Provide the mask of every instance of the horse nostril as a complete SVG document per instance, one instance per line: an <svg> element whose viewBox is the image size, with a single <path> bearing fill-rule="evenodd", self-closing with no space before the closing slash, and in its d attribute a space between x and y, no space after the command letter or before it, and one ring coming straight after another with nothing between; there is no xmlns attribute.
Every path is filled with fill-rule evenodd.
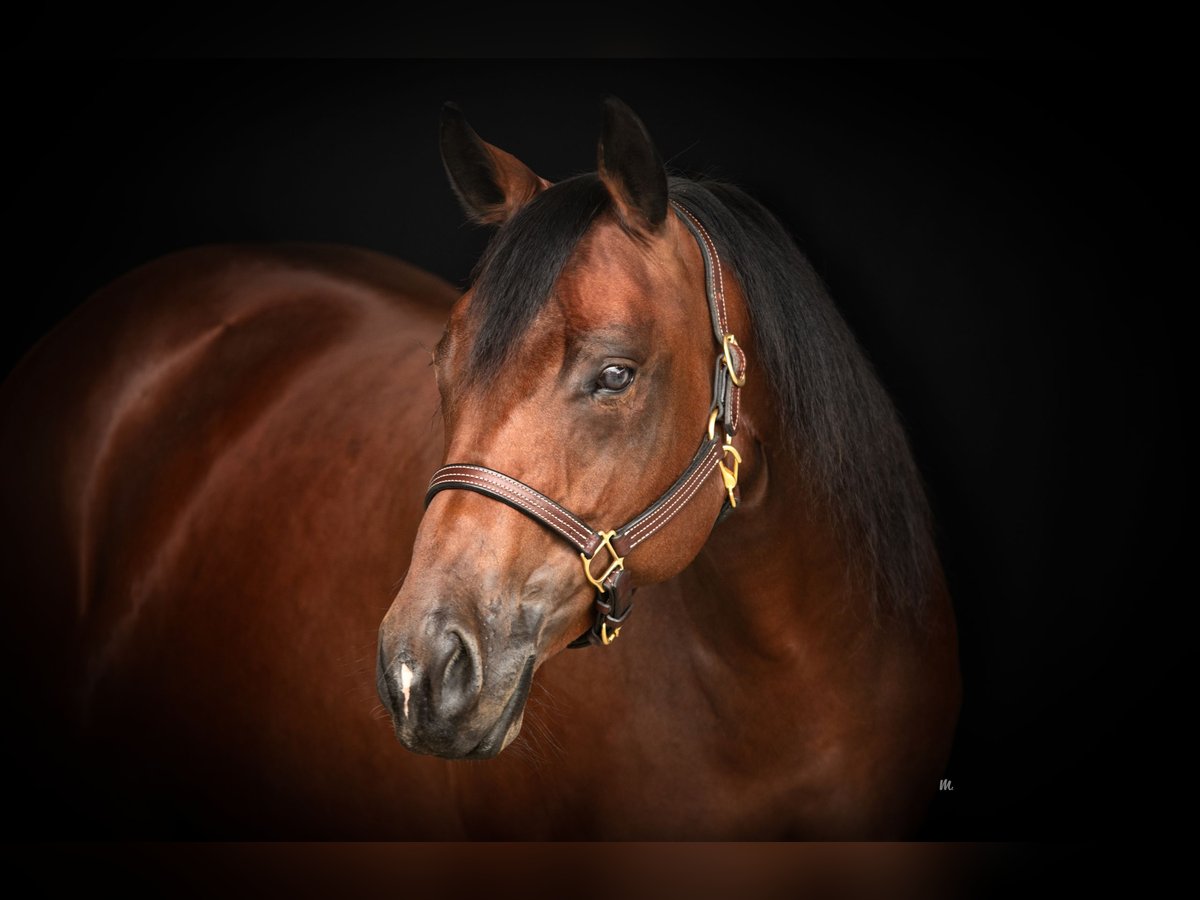
<svg viewBox="0 0 1200 900"><path fill-rule="evenodd" d="M477 643L474 638L455 629L447 631L444 647L444 661L434 698L434 714L443 719L449 719L461 714L474 705L482 689L482 670ZM435 668L431 673L431 678L435 677Z"/></svg>
<svg viewBox="0 0 1200 900"><path fill-rule="evenodd" d="M426 733L453 733L463 716L475 708L483 686L483 665L477 639L468 632L435 621L430 623L427 643L412 645L388 659L381 647L378 664L377 684L380 697L390 712L398 730L419 729Z"/></svg>

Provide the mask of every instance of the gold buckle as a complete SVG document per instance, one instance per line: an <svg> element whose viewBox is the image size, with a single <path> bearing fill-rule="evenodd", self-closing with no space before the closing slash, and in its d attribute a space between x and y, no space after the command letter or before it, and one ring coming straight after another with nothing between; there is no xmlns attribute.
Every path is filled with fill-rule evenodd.
<svg viewBox="0 0 1200 900"><path fill-rule="evenodd" d="M743 374L740 379L737 373L731 356L730 345L739 346L734 335L731 333L725 335L723 341L723 351L724 363L735 386L740 387L744 386L745 382L745 375Z"/></svg>
<svg viewBox="0 0 1200 900"><path fill-rule="evenodd" d="M732 454L734 462L732 471L726 466L724 457L718 461L725 487L728 493L731 508L736 508L737 502L734 493L738 480L741 461L740 453L729 443L723 445L723 454Z"/></svg>
<svg viewBox="0 0 1200 900"><path fill-rule="evenodd" d="M612 572L623 569L624 559L618 555L611 542L616 533L614 530L601 533L602 541L592 556L588 557L585 553L580 553L586 578L599 592L604 593L606 589L603 583ZM598 579L592 575L590 568L591 562L602 547L606 547L611 556L612 560L608 567ZM614 631L613 637L617 636Z"/></svg>
<svg viewBox="0 0 1200 900"><path fill-rule="evenodd" d="M602 644L606 646L612 643L618 637L621 630L621 626L616 627L610 636L607 631L607 622L602 622L601 636Z"/></svg>

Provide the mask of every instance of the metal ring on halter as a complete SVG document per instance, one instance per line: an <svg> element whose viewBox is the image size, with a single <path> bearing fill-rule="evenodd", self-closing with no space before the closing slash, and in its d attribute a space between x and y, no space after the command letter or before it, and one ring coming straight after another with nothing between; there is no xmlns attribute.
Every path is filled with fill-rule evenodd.
<svg viewBox="0 0 1200 900"><path fill-rule="evenodd" d="M611 542L616 533L615 529L601 533L602 541L590 557L585 553L580 553L586 578L601 594L606 593L607 589L604 583L609 576L615 571L623 568L624 559L618 555ZM592 575L590 566L596 554L602 547L607 549L611 557L611 561L608 567L599 578Z"/></svg>
<svg viewBox="0 0 1200 900"><path fill-rule="evenodd" d="M724 485L728 495L730 507L737 508L737 502L734 492L737 486L742 459L739 453L732 444L726 443L722 449L724 455L733 455L733 469L726 466L724 456L717 462L722 475Z"/></svg>
<svg viewBox="0 0 1200 900"><path fill-rule="evenodd" d="M738 346L740 352L740 347L737 342L736 337L731 333L724 335L722 346L724 362L730 377L736 387L742 387L745 383L745 374L739 377L732 359L730 349L730 345Z"/></svg>

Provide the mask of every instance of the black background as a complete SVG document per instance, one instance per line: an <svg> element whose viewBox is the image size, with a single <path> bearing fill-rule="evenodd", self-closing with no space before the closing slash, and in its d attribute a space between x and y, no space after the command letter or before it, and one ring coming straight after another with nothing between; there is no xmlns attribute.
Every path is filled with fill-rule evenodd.
<svg viewBox="0 0 1200 900"><path fill-rule="evenodd" d="M1183 507L1179 426L1188 412L1177 377L1181 327L1174 301L1182 289L1169 274L1186 249L1174 226L1176 127L1162 92L1171 72L1114 61L673 61L221 62L32 63L9 67L4 370L87 294L136 265L176 248L224 241L321 240L379 248L462 284L487 237L466 224L445 183L435 143L440 103L456 99L480 134L552 180L594 167L602 97L615 93L640 113L671 169L724 177L747 188L783 220L820 272L900 408L929 488L959 618L965 702L946 792L937 795L923 836L966 840L1133 836L1158 820L1187 774L1176 698L1183 665L1174 641L1195 591L1173 581Z"/></svg>

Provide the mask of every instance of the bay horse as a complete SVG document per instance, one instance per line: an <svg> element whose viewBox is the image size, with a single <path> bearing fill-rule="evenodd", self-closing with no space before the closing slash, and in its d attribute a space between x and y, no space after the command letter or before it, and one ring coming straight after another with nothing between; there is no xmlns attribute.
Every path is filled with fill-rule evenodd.
<svg viewBox="0 0 1200 900"><path fill-rule="evenodd" d="M642 122L619 100L606 101L597 172L551 183L476 134L453 104L443 109L440 149L451 184L473 221L499 226L466 292L382 254L330 245L205 246L159 258L102 289L28 354L0 391L9 708L30 833L41 837L760 838L904 836L919 826L948 758L960 701L956 630L919 474L894 408L814 271L779 222L740 189L669 176Z"/></svg>

